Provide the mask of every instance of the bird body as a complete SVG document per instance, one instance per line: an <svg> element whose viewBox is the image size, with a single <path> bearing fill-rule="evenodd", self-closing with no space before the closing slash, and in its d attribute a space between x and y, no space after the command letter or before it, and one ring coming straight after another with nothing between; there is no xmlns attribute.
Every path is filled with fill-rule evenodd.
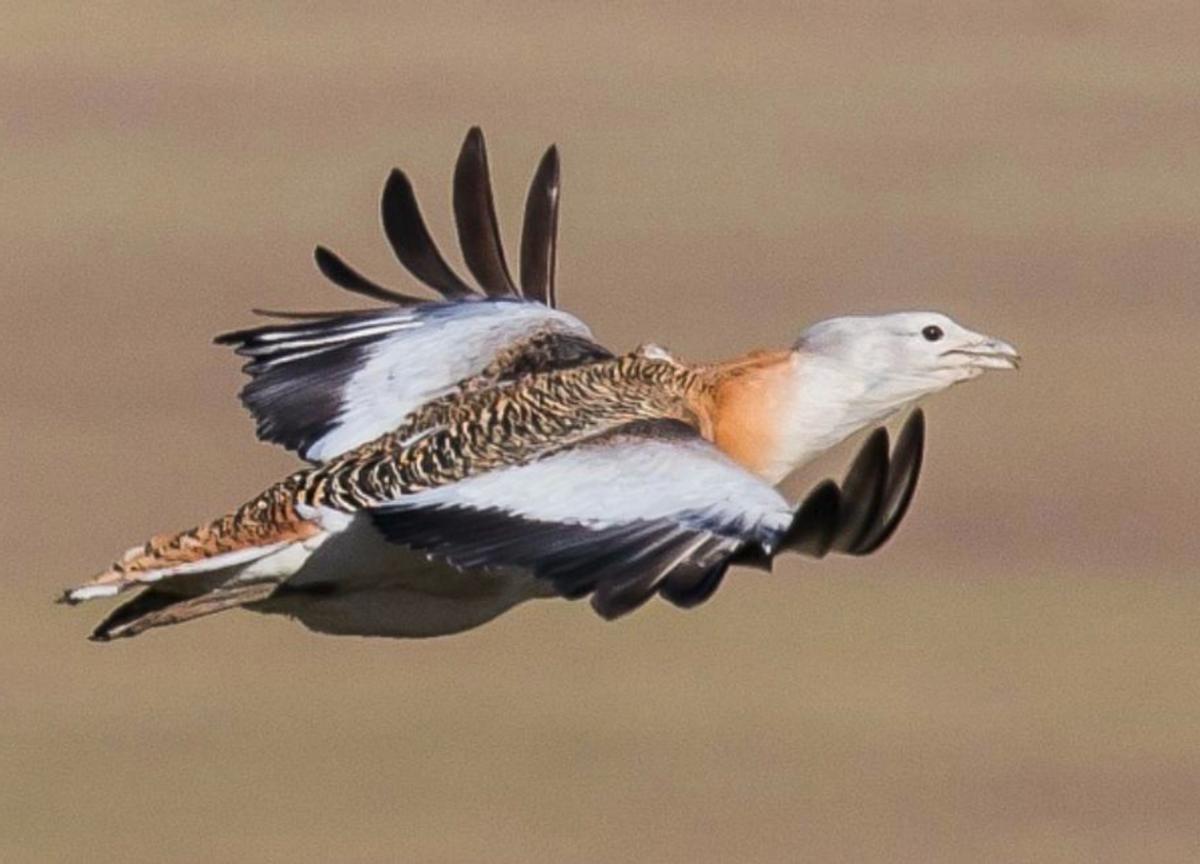
<svg viewBox="0 0 1200 864"><path fill-rule="evenodd" d="M882 429L868 439L841 487L823 483L796 509L773 487L796 467L918 399L987 369L1015 366L1016 351L933 312L833 319L808 329L790 349L756 352L721 363L690 364L653 345L617 356L596 342L583 322L552 307L558 156L550 150L531 187L522 246L521 290L507 274L491 201L481 135L472 130L455 173L455 209L465 260L488 296L480 297L449 269L427 235L406 178L395 172L384 191L384 228L403 264L450 301L423 303L373 284L326 250L318 249L318 266L341 286L398 304L390 309L325 314L287 314L296 321L221 336L249 360L243 400L256 417L260 436L296 450L310 463L217 520L137 546L96 578L64 594L69 603L145 588L111 614L93 635L105 640L237 607L291 616L322 632L396 636L438 636L476 626L531 597L589 595L599 613L617 618L657 594L682 607L710 597L733 562L767 566L778 551L869 553L889 538L907 509L919 472L924 420L915 412L891 455Z"/></svg>

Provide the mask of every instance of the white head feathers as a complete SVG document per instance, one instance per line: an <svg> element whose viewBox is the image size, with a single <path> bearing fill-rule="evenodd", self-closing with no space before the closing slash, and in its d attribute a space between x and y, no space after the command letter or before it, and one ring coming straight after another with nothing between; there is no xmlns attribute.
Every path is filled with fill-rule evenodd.
<svg viewBox="0 0 1200 864"><path fill-rule="evenodd" d="M766 474L775 480L859 430L879 422L917 400L962 381L973 379L988 369L1016 369L1020 356L1011 344L968 330L939 312L904 312L877 316L846 316L823 321L810 327L795 344L791 396L783 402L777 448L772 453Z"/></svg>
<svg viewBox="0 0 1200 864"><path fill-rule="evenodd" d="M849 316L830 319L814 325L803 334L795 347L799 352L827 359L861 375L877 399L890 393L899 405L938 391L958 382L974 378L989 369L1016 369L1020 359L1017 350L1008 343L967 329L943 314L935 312L902 312L875 316Z"/></svg>

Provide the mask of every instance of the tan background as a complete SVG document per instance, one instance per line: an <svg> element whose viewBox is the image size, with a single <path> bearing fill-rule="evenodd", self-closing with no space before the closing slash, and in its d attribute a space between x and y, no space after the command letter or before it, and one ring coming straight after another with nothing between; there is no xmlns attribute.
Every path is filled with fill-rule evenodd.
<svg viewBox="0 0 1200 864"><path fill-rule="evenodd" d="M1200 456L1196 372L1200 359L1200 12L1193 3L943 3L710 5L600 10L594 4L301 8L6 5L0 30L0 150L4 588L0 609L0 861L418 861L423 862L1200 861ZM842 312L931 307L1020 345L1028 360L1021 375L993 376L932 400L929 463L911 519L884 553L865 561L789 562L772 577L739 573L707 607L683 615L661 603L610 626L579 605L536 603L466 636L413 644L318 637L290 623L237 613L103 648L83 639L104 608L59 609L49 599L135 541L225 510L293 466L286 454L256 442L236 400L238 364L209 337L249 322L248 307L345 305L310 265L311 246L323 241L384 281L402 282L376 225L377 192L393 163L410 170L435 233L449 246L448 179L461 136L472 122L486 127L507 239L514 247L525 184L545 144L559 142L565 165L560 282L564 303L619 348L650 338L702 359L792 340L809 321Z"/></svg>

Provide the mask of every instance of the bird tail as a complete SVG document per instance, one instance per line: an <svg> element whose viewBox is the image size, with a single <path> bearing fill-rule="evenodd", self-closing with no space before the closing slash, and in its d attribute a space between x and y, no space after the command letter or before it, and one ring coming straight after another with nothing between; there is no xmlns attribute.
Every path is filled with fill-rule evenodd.
<svg viewBox="0 0 1200 864"><path fill-rule="evenodd" d="M97 626L89 638L95 641L105 642L117 638L135 636L151 628L180 623L265 599L275 591L277 584L273 580L221 586L195 596L184 596L159 588L150 588L118 607Z"/></svg>
<svg viewBox="0 0 1200 864"><path fill-rule="evenodd" d="M288 489L276 486L224 517L181 533L156 536L141 546L131 548L107 570L86 582L64 591L59 600L68 604L117 595L130 589L147 588L137 597L115 610L94 633L92 638L105 639L136 634L148 628L187 620L264 598L277 585L280 566L287 570L286 562L271 563L267 559L321 533L319 524L298 514Z"/></svg>

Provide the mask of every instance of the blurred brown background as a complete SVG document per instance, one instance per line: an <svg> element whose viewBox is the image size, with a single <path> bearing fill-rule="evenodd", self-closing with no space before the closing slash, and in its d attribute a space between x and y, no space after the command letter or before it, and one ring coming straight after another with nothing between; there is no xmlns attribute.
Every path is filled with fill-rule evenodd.
<svg viewBox="0 0 1200 864"><path fill-rule="evenodd" d="M8 4L0 32L0 146L4 597L0 611L0 861L418 861L423 862L1200 861L1199 500L1200 12L1193 3L941 2L632 6L492 4L293 7ZM929 464L911 518L883 554L863 561L789 562L772 576L738 574L706 607L684 615L659 602L621 623L603 624L584 604L534 603L466 636L411 643L319 637L284 621L236 613L105 647L83 639L104 607L56 608L50 598L144 536L222 512L292 467L287 454L256 442L236 398L239 364L209 337L252 321L248 307L339 307L347 302L311 267L310 248L323 241L383 281L401 281L377 226L377 195L392 164L409 170L435 233L452 248L448 179L463 132L476 122L486 129L508 242L515 245L525 185L544 146L556 140L565 163L560 296L615 347L650 339L706 359L792 340L809 321L844 312L933 307L1021 346L1028 363L1020 375L992 376L932 400Z"/></svg>

